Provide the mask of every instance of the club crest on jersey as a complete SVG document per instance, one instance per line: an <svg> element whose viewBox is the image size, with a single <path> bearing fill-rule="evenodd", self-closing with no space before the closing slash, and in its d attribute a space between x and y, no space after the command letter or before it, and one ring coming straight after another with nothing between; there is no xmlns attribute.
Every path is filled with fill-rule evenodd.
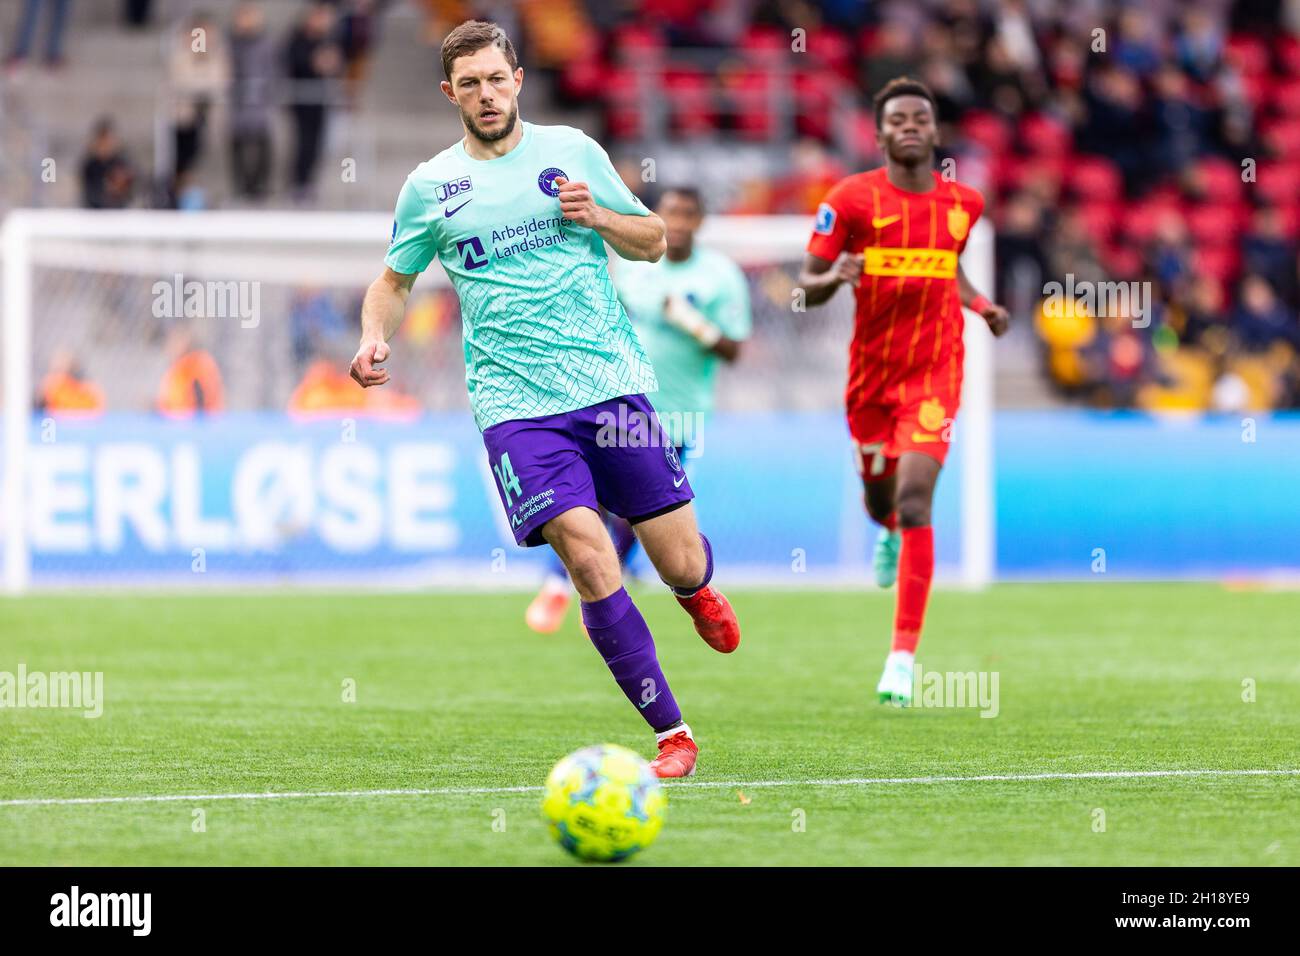
<svg viewBox="0 0 1300 956"><path fill-rule="evenodd" d="M965 239L968 233L970 224L970 214L964 210L959 208L949 209L947 216L947 224L948 230L953 239L960 242Z"/></svg>
<svg viewBox="0 0 1300 956"><path fill-rule="evenodd" d="M466 176L462 178L442 183L435 189L435 197L438 205L453 197L472 190L472 181L470 177Z"/></svg>
<svg viewBox="0 0 1300 956"><path fill-rule="evenodd" d="M814 228L815 233L821 235L831 235L834 229L837 215L835 209L826 203L821 203L817 210Z"/></svg>
<svg viewBox="0 0 1300 956"><path fill-rule="evenodd" d="M559 188L555 183L555 179L559 177L568 178L566 173L562 169L551 167L544 170L539 174L538 181L539 189L545 194L554 197L558 197L559 193Z"/></svg>
<svg viewBox="0 0 1300 956"><path fill-rule="evenodd" d="M927 431L937 431L943 426L945 418L945 407L936 399L931 398L922 402L918 412L918 424Z"/></svg>
<svg viewBox="0 0 1300 956"><path fill-rule="evenodd" d="M682 464L676 447L670 442L665 442L664 449L665 460L674 473L678 473L682 471Z"/></svg>

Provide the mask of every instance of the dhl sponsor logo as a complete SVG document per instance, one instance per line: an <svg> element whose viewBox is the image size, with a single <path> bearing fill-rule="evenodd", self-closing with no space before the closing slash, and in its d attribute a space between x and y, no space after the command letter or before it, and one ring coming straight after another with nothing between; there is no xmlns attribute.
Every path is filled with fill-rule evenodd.
<svg viewBox="0 0 1300 956"><path fill-rule="evenodd" d="M865 250L864 271L867 275L882 276L921 277L951 279L956 277L958 257L956 251L927 248L895 248L869 247Z"/></svg>

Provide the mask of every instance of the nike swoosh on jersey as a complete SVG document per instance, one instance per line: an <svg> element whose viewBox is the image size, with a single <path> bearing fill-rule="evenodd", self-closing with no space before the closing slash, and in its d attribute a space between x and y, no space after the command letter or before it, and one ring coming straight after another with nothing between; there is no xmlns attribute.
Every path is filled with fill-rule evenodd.
<svg viewBox="0 0 1300 956"><path fill-rule="evenodd" d="M461 209L473 200L469 199L454 208L448 208L444 209L444 214L445 218L450 218L456 214Z"/></svg>
<svg viewBox="0 0 1300 956"><path fill-rule="evenodd" d="M887 217L872 217L872 224L873 228L880 229L885 227L901 219L901 214Z"/></svg>
<svg viewBox="0 0 1300 956"><path fill-rule="evenodd" d="M678 478L674 480L674 488L680 488L686 478L685 473Z"/></svg>

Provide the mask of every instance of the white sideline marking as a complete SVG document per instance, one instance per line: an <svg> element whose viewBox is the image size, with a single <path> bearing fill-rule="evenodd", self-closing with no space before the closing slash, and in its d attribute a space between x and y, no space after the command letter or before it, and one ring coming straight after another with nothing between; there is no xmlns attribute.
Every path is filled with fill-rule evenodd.
<svg viewBox="0 0 1300 956"><path fill-rule="evenodd" d="M1130 771L1053 772L1024 774L995 774L968 776L940 776L740 781L688 781L670 782L671 788L714 789L786 787L824 787L991 782L1027 782L1061 780L1135 779L1208 776L1213 777L1300 776L1300 769L1176 769L1172 770ZM190 801L267 800L316 798L352 798L402 796L480 795L542 792L542 786L514 786L510 787L449 787L414 789L393 789L205 794L186 794L65 798L27 798L0 800L0 807L20 806L161 803Z"/></svg>

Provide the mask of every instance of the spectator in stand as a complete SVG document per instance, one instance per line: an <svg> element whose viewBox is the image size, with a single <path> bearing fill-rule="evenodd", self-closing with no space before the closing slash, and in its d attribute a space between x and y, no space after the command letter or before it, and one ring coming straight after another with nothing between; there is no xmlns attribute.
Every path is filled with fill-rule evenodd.
<svg viewBox="0 0 1300 956"><path fill-rule="evenodd" d="M1187 75L1172 65L1165 65L1157 71L1154 80L1155 98L1153 104L1157 165L1157 172L1167 175L1175 175L1209 151L1212 130L1209 114L1195 101Z"/></svg>
<svg viewBox="0 0 1300 956"><path fill-rule="evenodd" d="M225 407L224 386L217 362L208 352L197 345L190 330L183 326L176 326L169 332L165 350L172 361L160 382L156 403L157 412L168 418L184 419L223 412Z"/></svg>
<svg viewBox="0 0 1300 956"><path fill-rule="evenodd" d="M1191 273L1189 240L1186 227L1180 215L1170 212L1160 218L1147 260L1151 271L1164 289L1175 295L1180 295L1185 280Z"/></svg>
<svg viewBox="0 0 1300 956"><path fill-rule="evenodd" d="M862 92L869 97L885 85L889 80L901 75L915 75L919 64L912 31L902 23L890 21L881 26L872 57L863 57Z"/></svg>
<svg viewBox="0 0 1300 956"><path fill-rule="evenodd" d="M348 358L322 351L313 355L302 378L292 393L287 408L290 414L301 416L325 415L341 413L358 413L389 417L413 418L419 415L421 408L418 400L400 390L360 389L346 371Z"/></svg>
<svg viewBox="0 0 1300 956"><path fill-rule="evenodd" d="M775 194L772 213L811 214L816 212L819 204L831 187L847 174L843 167L832 158L824 146L815 139L805 138L796 143L792 150L789 175L779 183Z"/></svg>
<svg viewBox="0 0 1300 956"><path fill-rule="evenodd" d="M44 62L47 67L54 69L62 67L64 63L62 48L63 38L71 0L25 0L22 14L15 32L15 44L6 62L7 69L12 73L21 68L26 62L34 42L38 17L43 8L47 13L47 30Z"/></svg>
<svg viewBox="0 0 1300 956"><path fill-rule="evenodd" d="M1206 83L1212 80L1220 65L1225 36L1220 26L1209 12L1192 6L1183 16L1181 27L1175 43L1177 65L1198 83Z"/></svg>
<svg viewBox="0 0 1300 956"><path fill-rule="evenodd" d="M1253 211L1250 228L1242 240L1243 269L1248 273L1258 274L1267 280L1283 300L1294 302L1300 289L1297 289L1297 247L1295 242L1287 238L1280 211L1274 206L1263 206Z"/></svg>
<svg viewBox="0 0 1300 956"><path fill-rule="evenodd" d="M211 19L204 14L197 14L177 33L169 65L170 90L173 106L174 165L171 191L174 205L193 205L194 199L182 197L192 182L190 174L201 155L208 116L212 103L222 95L229 83L229 64L223 36Z"/></svg>
<svg viewBox="0 0 1300 956"><path fill-rule="evenodd" d="M301 363L331 343L349 338L352 333L352 328L330 292L315 287L305 286L293 290L290 306L289 323L294 360Z"/></svg>
<svg viewBox="0 0 1300 956"><path fill-rule="evenodd" d="M261 4L243 1L235 11L230 36L230 50L232 82L230 99L231 167L235 193L239 198L257 201L265 197L268 189L272 158L271 113L275 63L273 45L265 30L265 19Z"/></svg>
<svg viewBox="0 0 1300 956"><path fill-rule="evenodd" d="M1300 329L1296 315L1281 302L1267 279L1257 274L1250 274L1242 280L1238 306L1233 315L1232 323L1235 334L1242 347L1248 351L1265 351L1276 342L1285 342L1300 350Z"/></svg>
<svg viewBox="0 0 1300 956"><path fill-rule="evenodd" d="M97 385L87 379L79 362L70 351L60 350L52 354L46 374L43 378L34 405L38 414L61 415L94 416L103 412L105 405L103 392Z"/></svg>
<svg viewBox="0 0 1300 956"><path fill-rule="evenodd" d="M314 194L314 181L329 113L329 102L332 90L330 82L340 74L342 63L341 54L333 36L335 21L333 8L326 3L312 2L291 32L286 51L287 75L292 82L290 110L295 132L295 142L291 178L294 199L301 202L310 200Z"/></svg>
<svg viewBox="0 0 1300 956"><path fill-rule="evenodd" d="M377 0L347 0L343 6L339 23L340 46L344 64L343 71L345 95L349 107L355 106L369 69L370 53L374 44L377 25Z"/></svg>
<svg viewBox="0 0 1300 956"><path fill-rule="evenodd" d="M1195 277L1192 281L1185 308L1181 338L1184 343L1204 346L1214 352L1220 352L1225 348L1224 331L1228 326L1223 286L1215 279L1204 275Z"/></svg>
<svg viewBox="0 0 1300 956"><path fill-rule="evenodd" d="M1160 49L1160 33L1153 18L1147 10L1135 5L1126 8L1120 13L1118 35L1114 51L1115 59L1141 79L1148 79L1160 66L1162 61Z"/></svg>
<svg viewBox="0 0 1300 956"><path fill-rule="evenodd" d="M135 173L110 118L105 117L96 122L82 165L82 202L85 207L95 209L123 209L130 203L134 187Z"/></svg>
<svg viewBox="0 0 1300 956"><path fill-rule="evenodd" d="M1085 89L1084 97L1087 119L1081 133L1081 145L1086 151L1107 156L1120 167L1128 192L1137 192L1144 180L1151 179L1152 167L1146 152L1152 139L1143 114L1143 89L1137 76L1132 71L1117 65L1106 65L1097 69Z"/></svg>

